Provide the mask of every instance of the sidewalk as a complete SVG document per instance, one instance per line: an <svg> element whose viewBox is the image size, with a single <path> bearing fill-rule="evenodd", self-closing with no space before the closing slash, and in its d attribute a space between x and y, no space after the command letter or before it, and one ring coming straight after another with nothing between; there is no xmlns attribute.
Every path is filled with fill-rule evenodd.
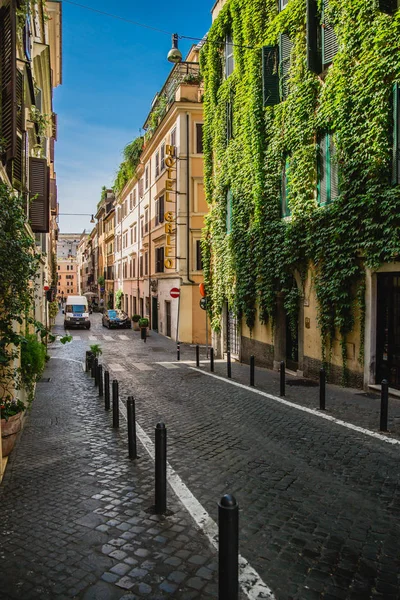
<svg viewBox="0 0 400 600"><path fill-rule="evenodd" d="M216 553L169 489L168 508L173 513L165 519L147 511L154 502L154 463L139 444L140 460L131 462L127 457L126 425L121 417L121 429L115 432L111 426L111 414L105 412L103 402L99 399L91 378L84 374L79 362L51 360L37 389L36 398L26 419L24 430L10 458L0 491L1 514L0 551L0 595L3 600L81 598L85 600L104 600L146 598L154 600L170 597L184 600L217 598L217 561Z"/></svg>

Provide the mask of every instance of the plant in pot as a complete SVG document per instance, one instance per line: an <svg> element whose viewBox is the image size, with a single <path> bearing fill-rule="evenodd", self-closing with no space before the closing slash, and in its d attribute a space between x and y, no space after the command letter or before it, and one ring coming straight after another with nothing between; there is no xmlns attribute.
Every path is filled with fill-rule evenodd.
<svg viewBox="0 0 400 600"><path fill-rule="evenodd" d="M141 318L141 316L137 314L135 314L132 316L133 328L136 332L137 331L140 329L139 324L139 322Z"/></svg>
<svg viewBox="0 0 400 600"><path fill-rule="evenodd" d="M141 317L139 320L138 324L141 331L141 340L142 338L145 342L146 341L147 333L147 329L149 325L149 320L146 318Z"/></svg>
<svg viewBox="0 0 400 600"><path fill-rule="evenodd" d="M98 344L92 344L89 351L86 351L86 372L87 372L92 368L93 362L96 358L102 354L102 350L100 345Z"/></svg>
<svg viewBox="0 0 400 600"><path fill-rule="evenodd" d="M0 401L1 429L2 456L7 458L14 446L16 438L22 427L22 420L26 406L21 400L12 398L10 395Z"/></svg>

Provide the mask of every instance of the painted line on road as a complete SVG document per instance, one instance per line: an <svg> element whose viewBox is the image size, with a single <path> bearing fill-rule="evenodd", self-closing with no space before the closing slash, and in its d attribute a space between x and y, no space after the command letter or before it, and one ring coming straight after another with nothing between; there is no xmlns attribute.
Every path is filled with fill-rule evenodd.
<svg viewBox="0 0 400 600"><path fill-rule="evenodd" d="M118 335L118 338L125 341L130 339L129 338L129 337L125 335Z"/></svg>
<svg viewBox="0 0 400 600"><path fill-rule="evenodd" d="M218 527L215 522L185 484L169 463L167 461L167 481L180 501L185 507L199 528L206 536L214 548L218 551ZM258 600L262 598L265 600L275 600L275 596L271 590L264 582L256 571L243 556L239 555L239 581L243 591L250 600ZM155 454L154 445L151 439L136 420L136 430L138 438L152 459L155 460ZM126 407L120 398L119 402L120 413L127 422Z"/></svg>
<svg viewBox="0 0 400 600"><path fill-rule="evenodd" d="M97 337L92 335L93 336L89 336L89 340L92 341L97 341Z"/></svg>
<svg viewBox="0 0 400 600"><path fill-rule="evenodd" d="M179 367L176 363L166 362L156 362L155 364L159 365L167 369L179 369Z"/></svg>
<svg viewBox="0 0 400 600"><path fill-rule="evenodd" d="M50 359L55 360L62 360L64 361L77 363L81 365L84 372L85 370L85 362L74 359L62 357L59 357L51 356Z"/></svg>
<svg viewBox="0 0 400 600"><path fill-rule="evenodd" d="M75 336L71 336L73 337L73 341L79 341L81 340L81 336L77 335L73 335Z"/></svg>
<svg viewBox="0 0 400 600"><path fill-rule="evenodd" d="M112 371L117 372L124 372L126 369L119 364L109 364L109 367Z"/></svg>
<svg viewBox="0 0 400 600"><path fill-rule="evenodd" d="M133 366L139 370L142 371L152 371L153 369L153 367L145 363L133 363Z"/></svg>
<svg viewBox="0 0 400 600"><path fill-rule="evenodd" d="M111 336L103 335L103 339L106 341L115 341L113 337Z"/></svg>
<svg viewBox="0 0 400 600"><path fill-rule="evenodd" d="M325 414L318 410L302 406L284 399L262 391L228 379L219 376L194 367L188 367L191 369L210 377L212 377L221 381L267 398L275 401L279 403L313 415L362 434L369 436L389 444L396 445L400 445L400 440L390 438L384 435L338 419L332 416Z"/></svg>

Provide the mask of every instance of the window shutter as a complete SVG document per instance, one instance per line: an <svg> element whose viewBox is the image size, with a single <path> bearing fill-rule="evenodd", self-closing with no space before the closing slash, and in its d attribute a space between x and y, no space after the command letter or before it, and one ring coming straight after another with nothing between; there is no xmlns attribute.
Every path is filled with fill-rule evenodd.
<svg viewBox="0 0 400 600"><path fill-rule="evenodd" d="M400 183L400 84L396 82L393 86L393 145L392 168L392 184L396 185Z"/></svg>
<svg viewBox="0 0 400 600"><path fill-rule="evenodd" d="M317 0L307 0L307 66L313 73L320 74L322 70L322 59L320 49L320 42L319 37L320 29L320 25L318 13Z"/></svg>
<svg viewBox="0 0 400 600"><path fill-rule="evenodd" d="M337 159L336 148L334 144L333 137L332 135L329 135L329 150L330 172L330 196L328 200L331 201L338 197L339 193L339 172Z"/></svg>
<svg viewBox="0 0 400 600"><path fill-rule="evenodd" d="M16 140L16 153L15 157L12 161L12 175L11 177L13 185L18 188L21 188L23 181L23 173L24 155L23 151L25 145L24 134L21 134L21 136L17 135Z"/></svg>
<svg viewBox="0 0 400 600"><path fill-rule="evenodd" d="M164 196L161 196L159 199L159 213L158 220L159 218L159 223L163 223L164 221L164 214L165 210L164 205Z"/></svg>
<svg viewBox="0 0 400 600"><path fill-rule="evenodd" d="M234 68L234 57L233 38L231 33L229 33L226 38L225 47L225 74L226 78L230 76L233 72Z"/></svg>
<svg viewBox="0 0 400 600"><path fill-rule="evenodd" d="M264 46L262 49L262 65L263 87L263 98L264 106L272 106L278 104L280 100L279 93L279 78L278 61L279 59L277 46Z"/></svg>
<svg viewBox="0 0 400 600"><path fill-rule="evenodd" d="M327 136L324 136L321 140L319 145L318 152L318 203L322 205L326 204L327 200Z"/></svg>
<svg viewBox="0 0 400 600"><path fill-rule="evenodd" d="M16 157L17 149L17 137L16 133L17 117L16 55L16 11L15 0L10 0L9 5L4 7L0 10L0 57L1 63L0 67L1 83L1 137L5 138L6 142L6 147L5 160L8 161Z"/></svg>
<svg viewBox="0 0 400 600"><path fill-rule="evenodd" d="M288 0L280 0L279 5L280 3L280 9L281 11L287 6L288 2Z"/></svg>
<svg viewBox="0 0 400 600"><path fill-rule="evenodd" d="M160 255L160 272L164 272L164 247L162 247L159 249Z"/></svg>
<svg viewBox="0 0 400 600"><path fill-rule="evenodd" d="M20 72L17 68L16 73L16 124L21 133L24 129L24 77L21 71Z"/></svg>
<svg viewBox="0 0 400 600"><path fill-rule="evenodd" d="M337 39L334 30L332 26L329 22L326 16L326 10L329 5L329 0L323 0L323 15L322 38L322 53L323 65L326 66L332 62L334 57L337 53L338 49Z"/></svg>
<svg viewBox="0 0 400 600"><path fill-rule="evenodd" d="M51 211L53 214L57 214L57 188L56 179L51 178L50 181L50 205Z"/></svg>
<svg viewBox="0 0 400 600"><path fill-rule="evenodd" d="M379 0L379 9L380 11L390 15L394 14L398 7L397 4L397 0Z"/></svg>
<svg viewBox="0 0 400 600"><path fill-rule="evenodd" d="M196 126L196 153L198 154L202 154L203 152L203 124L201 123L197 123Z"/></svg>
<svg viewBox="0 0 400 600"><path fill-rule="evenodd" d="M281 100L285 100L289 92L289 88L288 83L290 67L290 56L292 48L292 44L288 35L286 34L281 34L280 37L279 47L280 59L280 96Z"/></svg>
<svg viewBox="0 0 400 600"><path fill-rule="evenodd" d="M232 102L230 101L226 103L226 129L227 141L231 140L233 137L233 113Z"/></svg>
<svg viewBox="0 0 400 600"><path fill-rule="evenodd" d="M46 159L35 158L31 157L29 161L29 186L31 205L30 203L29 216L33 233L49 233L49 171Z"/></svg>
<svg viewBox="0 0 400 600"><path fill-rule="evenodd" d="M155 226L158 226L159 222L159 201L157 198L155 201Z"/></svg>
<svg viewBox="0 0 400 600"><path fill-rule="evenodd" d="M196 270L201 270L203 269L202 260L202 249L201 240L197 240L196 243Z"/></svg>

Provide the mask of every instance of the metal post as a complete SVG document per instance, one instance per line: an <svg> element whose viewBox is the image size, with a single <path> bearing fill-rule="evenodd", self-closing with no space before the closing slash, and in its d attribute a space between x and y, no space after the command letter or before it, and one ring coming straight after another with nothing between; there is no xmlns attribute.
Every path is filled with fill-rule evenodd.
<svg viewBox="0 0 400 600"><path fill-rule="evenodd" d="M210 349L210 371L213 372L214 372L214 350L212 346Z"/></svg>
<svg viewBox="0 0 400 600"><path fill-rule="evenodd" d="M97 358L95 358L92 360L91 371L91 377L94 378L95 376L95 370L97 366L98 361Z"/></svg>
<svg viewBox="0 0 400 600"><path fill-rule="evenodd" d="M281 361L280 366L280 395L281 397L285 396L285 362L283 361Z"/></svg>
<svg viewBox="0 0 400 600"><path fill-rule="evenodd" d="M155 510L156 514L164 514L167 509L167 476L166 472L167 454L167 431L164 423L157 423L155 430Z"/></svg>
<svg viewBox="0 0 400 600"><path fill-rule="evenodd" d="M110 410L110 385L109 372L105 370L104 377L104 390L105 406L105 410L108 411Z"/></svg>
<svg viewBox="0 0 400 600"><path fill-rule="evenodd" d="M98 387L99 383L99 365L97 360L96 359L95 376L95 386Z"/></svg>
<svg viewBox="0 0 400 600"><path fill-rule="evenodd" d="M380 431L388 431L388 402L389 386L388 382L385 378L381 383L381 399L380 422Z"/></svg>
<svg viewBox="0 0 400 600"><path fill-rule="evenodd" d="M255 383L255 358L252 354L250 357L250 386L253 387L254 387Z"/></svg>
<svg viewBox="0 0 400 600"><path fill-rule="evenodd" d="M177 342L177 361L180 361L180 344L181 343Z"/></svg>
<svg viewBox="0 0 400 600"><path fill-rule="evenodd" d="M199 367L200 365L200 350L199 345L196 345L196 367Z"/></svg>
<svg viewBox="0 0 400 600"><path fill-rule="evenodd" d="M89 357L93 358L92 357L92 355L91 351L86 351L86 357L85 368L85 372L89 372Z"/></svg>
<svg viewBox="0 0 400 600"><path fill-rule="evenodd" d="M224 495L218 505L219 541L219 600L238 600L239 596L239 583L238 562L239 540L239 509L238 504L234 496L230 495Z"/></svg>
<svg viewBox="0 0 400 600"><path fill-rule="evenodd" d="M320 406L320 410L325 410L326 400L326 373L324 368L322 368L321 367L319 376L320 386L319 392Z"/></svg>
<svg viewBox="0 0 400 600"><path fill-rule="evenodd" d="M135 403L135 400L132 396L128 397L127 404L128 431L128 439L129 459L137 459L136 429Z"/></svg>
<svg viewBox="0 0 400 600"><path fill-rule="evenodd" d="M229 350L227 353L227 377L230 378L232 377L231 364L231 354Z"/></svg>
<svg viewBox="0 0 400 600"><path fill-rule="evenodd" d="M103 397L103 369L102 365L99 365L98 368L98 381L99 393L99 397Z"/></svg>
<svg viewBox="0 0 400 600"><path fill-rule="evenodd" d="M119 428L119 385L117 380L113 380L112 385L112 394L113 416L113 428Z"/></svg>

